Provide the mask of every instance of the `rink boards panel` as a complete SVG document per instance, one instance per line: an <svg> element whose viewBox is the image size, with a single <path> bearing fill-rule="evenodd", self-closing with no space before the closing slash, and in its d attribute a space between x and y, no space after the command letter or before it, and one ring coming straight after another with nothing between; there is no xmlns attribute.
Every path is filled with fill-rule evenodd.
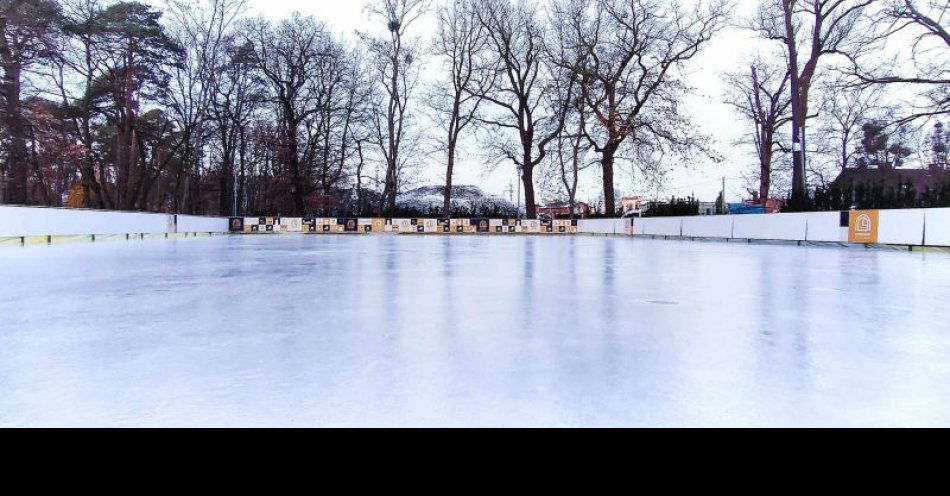
<svg viewBox="0 0 950 496"><path fill-rule="evenodd" d="M409 234L572 234L578 233L578 220L554 220L548 221L534 220L475 218L455 219L407 218L291 218L269 217L230 218L231 233L260 234L300 233L309 234L359 234L382 233Z"/></svg>

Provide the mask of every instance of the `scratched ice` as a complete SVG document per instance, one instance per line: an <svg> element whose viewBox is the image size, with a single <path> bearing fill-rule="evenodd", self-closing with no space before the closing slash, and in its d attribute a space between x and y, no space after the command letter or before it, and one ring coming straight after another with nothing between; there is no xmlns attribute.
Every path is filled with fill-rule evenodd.
<svg viewBox="0 0 950 496"><path fill-rule="evenodd" d="M578 237L372 236L254 236L0 249L0 426L946 426L950 425L950 254Z"/></svg>

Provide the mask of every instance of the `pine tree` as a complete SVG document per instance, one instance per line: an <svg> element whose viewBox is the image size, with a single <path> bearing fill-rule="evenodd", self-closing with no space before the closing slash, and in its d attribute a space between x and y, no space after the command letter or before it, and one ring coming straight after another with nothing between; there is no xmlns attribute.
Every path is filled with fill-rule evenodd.
<svg viewBox="0 0 950 496"><path fill-rule="evenodd" d="M942 122L937 122L927 141L928 151L930 158L930 163L931 167L942 169L948 169L950 154L950 134L945 131L944 126Z"/></svg>

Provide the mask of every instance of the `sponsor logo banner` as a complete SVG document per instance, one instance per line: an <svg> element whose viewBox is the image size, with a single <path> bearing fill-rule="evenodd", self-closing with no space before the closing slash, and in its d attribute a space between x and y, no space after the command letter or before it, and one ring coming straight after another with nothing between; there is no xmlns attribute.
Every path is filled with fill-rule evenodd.
<svg viewBox="0 0 950 496"><path fill-rule="evenodd" d="M878 210L856 210L850 212L849 223L849 242L860 244L875 244L878 242L879 222L880 216Z"/></svg>
<svg viewBox="0 0 950 496"><path fill-rule="evenodd" d="M476 232L481 233L490 233L490 220L483 218L474 218L470 220L470 225L475 226Z"/></svg>
<svg viewBox="0 0 950 496"><path fill-rule="evenodd" d="M344 225L344 232L359 232L359 219L349 218L347 219L338 219L337 222L338 225Z"/></svg>

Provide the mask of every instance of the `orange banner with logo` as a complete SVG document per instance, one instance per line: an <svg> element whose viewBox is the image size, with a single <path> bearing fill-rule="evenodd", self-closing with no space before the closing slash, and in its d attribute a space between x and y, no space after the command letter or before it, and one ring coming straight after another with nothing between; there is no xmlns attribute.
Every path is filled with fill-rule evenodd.
<svg viewBox="0 0 950 496"><path fill-rule="evenodd" d="M857 210L850 212L849 231L849 242L860 244L876 244L878 241L879 221L880 217L878 210Z"/></svg>

